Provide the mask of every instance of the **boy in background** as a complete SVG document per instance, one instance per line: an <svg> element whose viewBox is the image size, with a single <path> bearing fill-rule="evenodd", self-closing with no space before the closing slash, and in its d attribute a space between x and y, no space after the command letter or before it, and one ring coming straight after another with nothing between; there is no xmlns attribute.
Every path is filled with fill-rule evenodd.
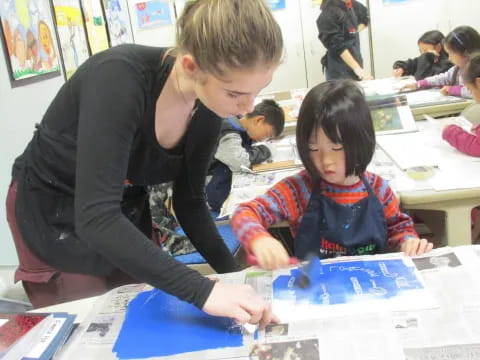
<svg viewBox="0 0 480 360"><path fill-rule="evenodd" d="M253 145L254 142L264 141L271 138L279 136L283 130L285 121L284 110L273 100L266 99L256 105L253 112L249 113L242 117L238 118L234 117L228 118L223 121L217 149L209 171L212 177L206 188L207 198L208 203L213 211L219 211L230 191L232 178L232 172L238 172L245 168L249 168L253 165L261 163L267 160L272 156L267 146L263 145Z"/></svg>

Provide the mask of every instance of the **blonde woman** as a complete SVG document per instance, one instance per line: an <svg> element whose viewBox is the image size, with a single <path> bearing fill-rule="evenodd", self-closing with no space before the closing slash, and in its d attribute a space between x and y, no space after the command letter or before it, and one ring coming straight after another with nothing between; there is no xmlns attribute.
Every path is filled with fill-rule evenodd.
<svg viewBox="0 0 480 360"><path fill-rule="evenodd" d="M24 153L15 161L12 182L7 199L8 219L15 241L20 264L15 276L16 281L21 280L33 305L38 307L98 294L129 281L145 282L193 304L210 314L231 317L242 323L259 323L262 327L272 319L271 308L248 286L214 282L174 260L150 240L152 231L146 186L173 180L174 210L182 227L197 249L217 272L236 271L238 267L217 231L205 203L204 188L207 169L221 125L221 118L251 112L255 96L269 83L284 51L281 31L263 0L198 0L187 4L177 26L177 46L174 50L136 45L122 45L97 54L85 62L57 93Z"/></svg>

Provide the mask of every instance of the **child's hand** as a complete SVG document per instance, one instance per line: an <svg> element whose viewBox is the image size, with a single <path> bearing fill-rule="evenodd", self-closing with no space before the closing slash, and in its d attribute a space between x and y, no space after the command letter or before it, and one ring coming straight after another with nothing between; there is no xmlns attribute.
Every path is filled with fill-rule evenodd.
<svg viewBox="0 0 480 360"><path fill-rule="evenodd" d="M251 247L260 267L268 270L272 270L288 266L290 259L288 253L284 247L279 241L272 237L268 236L264 236L254 240Z"/></svg>
<svg viewBox="0 0 480 360"><path fill-rule="evenodd" d="M434 244L425 239L413 238L413 237L405 240L402 244L400 250L406 254L404 255L411 256L421 255L428 252L432 250Z"/></svg>
<svg viewBox="0 0 480 360"><path fill-rule="evenodd" d="M400 91L407 91L416 90L417 88L417 84L415 83L411 83L409 84L405 84L405 85L401 87Z"/></svg>
<svg viewBox="0 0 480 360"><path fill-rule="evenodd" d="M445 96L447 96L449 93L450 86L445 86L441 88L440 93Z"/></svg>
<svg viewBox="0 0 480 360"><path fill-rule="evenodd" d="M403 75L404 71L404 69L402 68L397 68L393 70L393 76L396 78L401 77Z"/></svg>

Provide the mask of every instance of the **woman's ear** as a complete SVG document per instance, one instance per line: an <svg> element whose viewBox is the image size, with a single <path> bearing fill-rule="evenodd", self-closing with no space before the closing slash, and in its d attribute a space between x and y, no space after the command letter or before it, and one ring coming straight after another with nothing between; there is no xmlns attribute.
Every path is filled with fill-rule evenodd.
<svg viewBox="0 0 480 360"><path fill-rule="evenodd" d="M189 54L183 54L185 55L181 55L180 61L182 69L185 74L190 77L194 77L199 71L200 70L198 65L193 55Z"/></svg>
<svg viewBox="0 0 480 360"><path fill-rule="evenodd" d="M475 80L475 85L477 89L480 89L480 77L477 77Z"/></svg>

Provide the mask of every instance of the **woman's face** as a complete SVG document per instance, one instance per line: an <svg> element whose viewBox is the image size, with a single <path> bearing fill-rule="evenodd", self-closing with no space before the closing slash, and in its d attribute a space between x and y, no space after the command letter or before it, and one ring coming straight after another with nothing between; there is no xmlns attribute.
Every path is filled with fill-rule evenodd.
<svg viewBox="0 0 480 360"><path fill-rule="evenodd" d="M270 83L272 79L273 73L278 65L264 66L257 66L251 69L227 71L220 77L201 72L198 73L194 88L196 95L203 104L219 116L224 118L239 115L244 115L254 110L254 100L258 93Z"/></svg>

